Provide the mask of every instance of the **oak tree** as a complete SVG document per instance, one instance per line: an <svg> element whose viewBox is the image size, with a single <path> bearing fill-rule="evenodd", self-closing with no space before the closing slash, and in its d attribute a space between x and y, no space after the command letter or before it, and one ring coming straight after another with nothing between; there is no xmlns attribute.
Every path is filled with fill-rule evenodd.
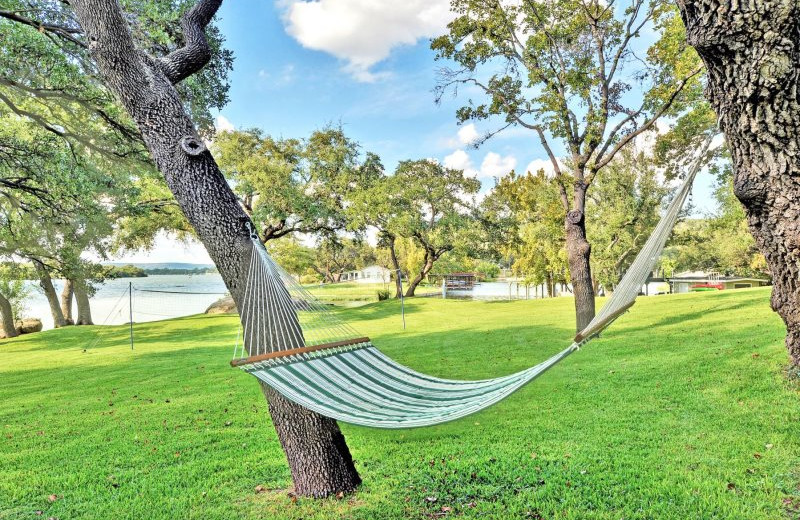
<svg viewBox="0 0 800 520"><path fill-rule="evenodd" d="M661 28L653 22L666 1L632 0L624 5L612 0L548 0L544 1L454 0L452 5L458 16L448 25L449 33L433 40L432 46L438 58L455 62L455 68L443 68L437 88L439 99L447 93L477 92L479 97L470 100L456 112L458 121L485 120L496 125L477 144L510 127L518 127L530 131L546 152L557 179L563 219L567 258L575 299L577 330L583 329L596 314L590 262L591 246L586 233L586 194L596 178L620 151L639 135L653 128L657 120L671 111L687 84L697 81L701 68L685 69L681 66L664 66L660 56L647 53L638 54L644 30ZM565 150L568 168L559 159L559 149Z"/></svg>
<svg viewBox="0 0 800 520"><path fill-rule="evenodd" d="M0 11L0 16L29 29L31 38L35 35L64 52L68 62L76 55L84 59L82 65L97 73L91 76L101 92L113 95L129 116L149 154L197 235L205 246L237 304L241 308L252 242L241 222L249 220L204 142L202 132L193 122L190 85L215 55L214 41L206 31L222 0L200 0L191 7L181 4L180 30L159 46L141 35L151 30L137 11L134 1L125 12L117 0L72 0L68 3L41 2L36 10L29 5L14 11ZM344 439L335 421L290 402L267 386L262 385L279 439L286 453L297 493L301 495L323 496L352 490L361 482ZM63 16L53 20L53 4Z"/></svg>

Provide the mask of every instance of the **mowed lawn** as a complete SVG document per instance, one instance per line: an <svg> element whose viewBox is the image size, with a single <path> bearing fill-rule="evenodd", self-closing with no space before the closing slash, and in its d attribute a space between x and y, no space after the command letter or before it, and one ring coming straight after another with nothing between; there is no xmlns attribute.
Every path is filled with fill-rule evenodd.
<svg viewBox="0 0 800 520"><path fill-rule="evenodd" d="M395 287L394 282L388 283L369 283L347 282L340 282L328 284L311 284L303 287L321 301L350 306L362 305L365 303L378 301L378 294L382 291L389 291L390 296L394 295ZM422 285L417 287L416 294L421 295L441 293L441 288L429 285ZM404 291L407 286L404 281Z"/></svg>
<svg viewBox="0 0 800 520"><path fill-rule="evenodd" d="M769 289L735 291L643 298L604 335L514 395L489 410L446 425L418 430L382 431L342 425L365 485L353 496L319 501L291 498L288 471L255 378L228 366L238 325L235 316L194 317L135 326L136 349L131 352L124 327L103 330L99 346L83 351L95 339L97 328L67 328L0 343L0 519L54 518L65 519L481 518L656 519L783 519L800 517L800 398L797 384L787 375L782 323L769 309ZM573 320L571 300L480 302L421 299L406 303L408 329L402 331L397 301L337 310L390 355L424 372L454 378L485 378L509 373L539 362L569 344Z"/></svg>

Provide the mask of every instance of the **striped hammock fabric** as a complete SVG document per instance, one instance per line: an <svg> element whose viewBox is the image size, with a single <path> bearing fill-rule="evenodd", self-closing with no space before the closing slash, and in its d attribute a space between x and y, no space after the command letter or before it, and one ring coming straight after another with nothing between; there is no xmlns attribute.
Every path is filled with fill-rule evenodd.
<svg viewBox="0 0 800 520"><path fill-rule="evenodd" d="M379 351L368 338L362 337L351 327L341 321L336 313L313 297L275 262L255 235L244 301L241 307L242 339L231 363L266 383L288 399L323 415L348 423L379 428L406 428L428 426L454 420L479 411L503 399L570 355L598 334L633 304L659 257L666 241L690 192L693 181L702 162L698 158L670 203L664 215L605 305L592 321L566 349L533 367L510 375L479 381L462 381L437 378L419 373L394 361Z"/></svg>
<svg viewBox="0 0 800 520"><path fill-rule="evenodd" d="M407 428L428 426L454 420L476 412L499 401L538 376L578 348L577 344L532 368L504 377L479 381L461 381L436 378L419 373L397 363L382 353L370 343L363 343L355 348L321 355L254 363L243 368L289 399L320 414L353 424L381 428Z"/></svg>

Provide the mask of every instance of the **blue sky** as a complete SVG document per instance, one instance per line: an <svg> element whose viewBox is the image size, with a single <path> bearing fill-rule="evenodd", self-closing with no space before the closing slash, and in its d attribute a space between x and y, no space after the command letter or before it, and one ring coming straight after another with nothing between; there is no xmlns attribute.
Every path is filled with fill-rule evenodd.
<svg viewBox="0 0 800 520"><path fill-rule="evenodd" d="M464 94L455 99L448 97L438 106L432 92L440 66L429 47L429 38L442 32L450 17L448 0L260 0L224 1L217 21L235 55L230 94L231 102L219 113L218 126L225 128L258 127L275 136L302 137L330 123L342 125L349 136L361 143L363 149L377 153L390 171L400 159L435 158L452 167L462 168L481 179L485 190L491 189L495 177L507 174L512 168L519 171L547 165L545 152L531 131L510 128L476 149L467 144L479 135L494 128L487 125L456 125L455 110L468 99ZM180 246L164 237L152 252L125 256L129 261L207 261L201 245ZM695 187L693 201L697 212L712 210L709 176L700 176ZM564 149L553 142L555 154L562 154Z"/></svg>

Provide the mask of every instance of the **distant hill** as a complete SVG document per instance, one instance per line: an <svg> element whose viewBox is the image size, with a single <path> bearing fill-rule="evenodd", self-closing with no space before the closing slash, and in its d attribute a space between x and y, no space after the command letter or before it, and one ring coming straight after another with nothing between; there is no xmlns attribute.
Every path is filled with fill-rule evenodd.
<svg viewBox="0 0 800 520"><path fill-rule="evenodd" d="M206 269L215 268L214 264L178 263L180 262L154 263L142 263L120 262L109 262L105 265L120 266L131 265L146 270L164 269L175 270L185 270Z"/></svg>

